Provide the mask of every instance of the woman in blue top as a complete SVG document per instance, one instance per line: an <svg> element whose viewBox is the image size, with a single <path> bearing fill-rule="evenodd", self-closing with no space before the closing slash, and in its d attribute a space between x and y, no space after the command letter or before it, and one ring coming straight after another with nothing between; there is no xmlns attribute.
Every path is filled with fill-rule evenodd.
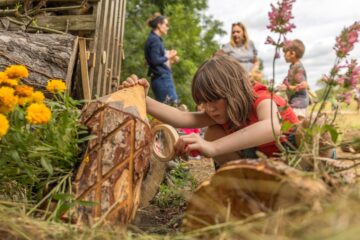
<svg viewBox="0 0 360 240"><path fill-rule="evenodd" d="M153 17L148 20L147 24L152 30L148 36L144 49L146 61L149 67L148 71L148 75L151 79L151 88L154 94L156 99L161 102L165 102L172 105L178 103L178 97L174 85L171 70L168 63L171 62L176 62L177 56L177 52L173 50L166 51L163 42L162 37L166 35L168 31L169 27L169 23L167 18L156 12Z"/></svg>
<svg viewBox="0 0 360 240"><path fill-rule="evenodd" d="M245 25L240 22L232 24L231 32L231 37L230 42L224 45L222 49L226 54L233 57L238 60L248 73L251 73L257 70L259 66L259 62L257 58L257 50L254 45L254 44L249 38L246 30Z"/></svg>

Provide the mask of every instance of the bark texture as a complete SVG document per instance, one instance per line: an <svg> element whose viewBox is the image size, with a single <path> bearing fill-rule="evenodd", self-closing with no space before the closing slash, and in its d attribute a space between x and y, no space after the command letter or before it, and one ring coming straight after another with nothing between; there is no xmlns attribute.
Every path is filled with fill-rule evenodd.
<svg viewBox="0 0 360 240"><path fill-rule="evenodd" d="M90 128L91 133L97 137L89 141L87 150L74 182L77 199L99 203L93 207L79 206L77 209L78 220L83 223L90 224L101 220L113 224L126 224L131 222L140 203L140 195L143 179L147 172L149 167L149 159L151 155L151 150L152 136L149 125L146 118L145 103L145 95L143 87L138 86L121 90L91 103L86 106L83 112L82 117L83 122Z"/></svg>
<svg viewBox="0 0 360 240"><path fill-rule="evenodd" d="M29 78L24 80L29 84L42 89L47 84L48 80L53 78L67 80L66 78L72 75L72 67L73 62L71 60L74 53L74 45L76 37L71 35L59 34L33 34L20 32L0 31L0 70L3 71L8 66L21 64L26 66L30 73Z"/></svg>

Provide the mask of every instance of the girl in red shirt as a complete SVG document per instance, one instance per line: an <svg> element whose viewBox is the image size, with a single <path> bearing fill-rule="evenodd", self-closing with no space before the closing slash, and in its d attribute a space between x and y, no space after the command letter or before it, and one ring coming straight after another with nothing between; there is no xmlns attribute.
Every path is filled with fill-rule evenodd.
<svg viewBox="0 0 360 240"><path fill-rule="evenodd" d="M227 56L218 56L205 61L198 69L192 81L192 95L196 104L202 104L204 112L184 112L156 101L147 96L146 102L148 113L163 122L171 125L176 128L198 128L207 127L204 139L197 134L192 134L181 136L175 146L175 151L179 154L187 154L194 150L199 152L202 156L212 157L218 167L229 161L250 156L242 153L259 151L269 156L279 151L274 141L276 137L284 135L281 131L281 124L287 121L293 124L297 124L298 120L294 112L282 98L274 95L273 99L265 86L258 83L251 83L245 70L237 61ZM129 87L139 83L148 89L149 85L145 79L139 79L134 74L123 83L123 87ZM286 141L285 137L281 137L281 141ZM251 157L256 157L253 153Z"/></svg>

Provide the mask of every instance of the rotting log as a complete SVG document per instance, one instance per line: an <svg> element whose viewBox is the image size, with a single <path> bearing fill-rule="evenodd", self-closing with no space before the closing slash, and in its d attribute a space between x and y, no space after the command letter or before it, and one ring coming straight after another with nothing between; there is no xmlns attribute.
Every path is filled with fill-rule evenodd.
<svg viewBox="0 0 360 240"><path fill-rule="evenodd" d="M82 115L82 121L91 131L95 138L89 141L87 149L82 163L79 169L74 183L74 187L77 199L84 201L97 202L98 204L92 207L80 206L76 207L76 214L79 222L92 225L96 222L106 222L112 224L120 223L125 224L129 223L134 217L140 201L140 195L143 179L147 172L149 167L149 159L151 155L151 142L152 136L146 115L145 96L144 88L141 86L136 86L131 88L127 88L101 98L88 104L84 109Z"/></svg>
<svg viewBox="0 0 360 240"><path fill-rule="evenodd" d="M325 185L322 181L313 179L290 167L281 162L272 161L238 160L229 163L219 169L212 177L209 181L203 182L195 192L189 202L183 224L184 229L190 230L235 220L244 219L254 214L262 212L267 213L291 206L300 203L311 202L318 198L327 194L327 189Z"/></svg>
<svg viewBox="0 0 360 240"><path fill-rule="evenodd" d="M39 88L44 88L49 80L53 78L62 79L66 81L69 86L71 80L77 53L77 42L78 38L74 36L65 34L64 35L54 34L32 34L20 32L0 31L0 68L3 70L10 65L23 65L27 67L30 73L29 78L25 79L26 83Z"/></svg>

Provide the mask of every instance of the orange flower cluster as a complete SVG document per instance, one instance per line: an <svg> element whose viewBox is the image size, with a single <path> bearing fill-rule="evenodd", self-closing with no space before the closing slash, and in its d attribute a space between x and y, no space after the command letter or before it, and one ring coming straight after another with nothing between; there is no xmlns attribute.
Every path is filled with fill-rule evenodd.
<svg viewBox="0 0 360 240"><path fill-rule="evenodd" d="M51 118L51 110L44 104L45 96L41 91L34 91L33 87L21 83L21 79L29 76L29 73L26 67L21 65L11 65L2 72L0 72L0 139L7 133L10 125L7 116L19 106L19 110L25 109L26 115L26 119L29 124L45 124L49 122ZM54 79L48 82L46 89L55 94L64 92L66 88L65 84L62 80Z"/></svg>

